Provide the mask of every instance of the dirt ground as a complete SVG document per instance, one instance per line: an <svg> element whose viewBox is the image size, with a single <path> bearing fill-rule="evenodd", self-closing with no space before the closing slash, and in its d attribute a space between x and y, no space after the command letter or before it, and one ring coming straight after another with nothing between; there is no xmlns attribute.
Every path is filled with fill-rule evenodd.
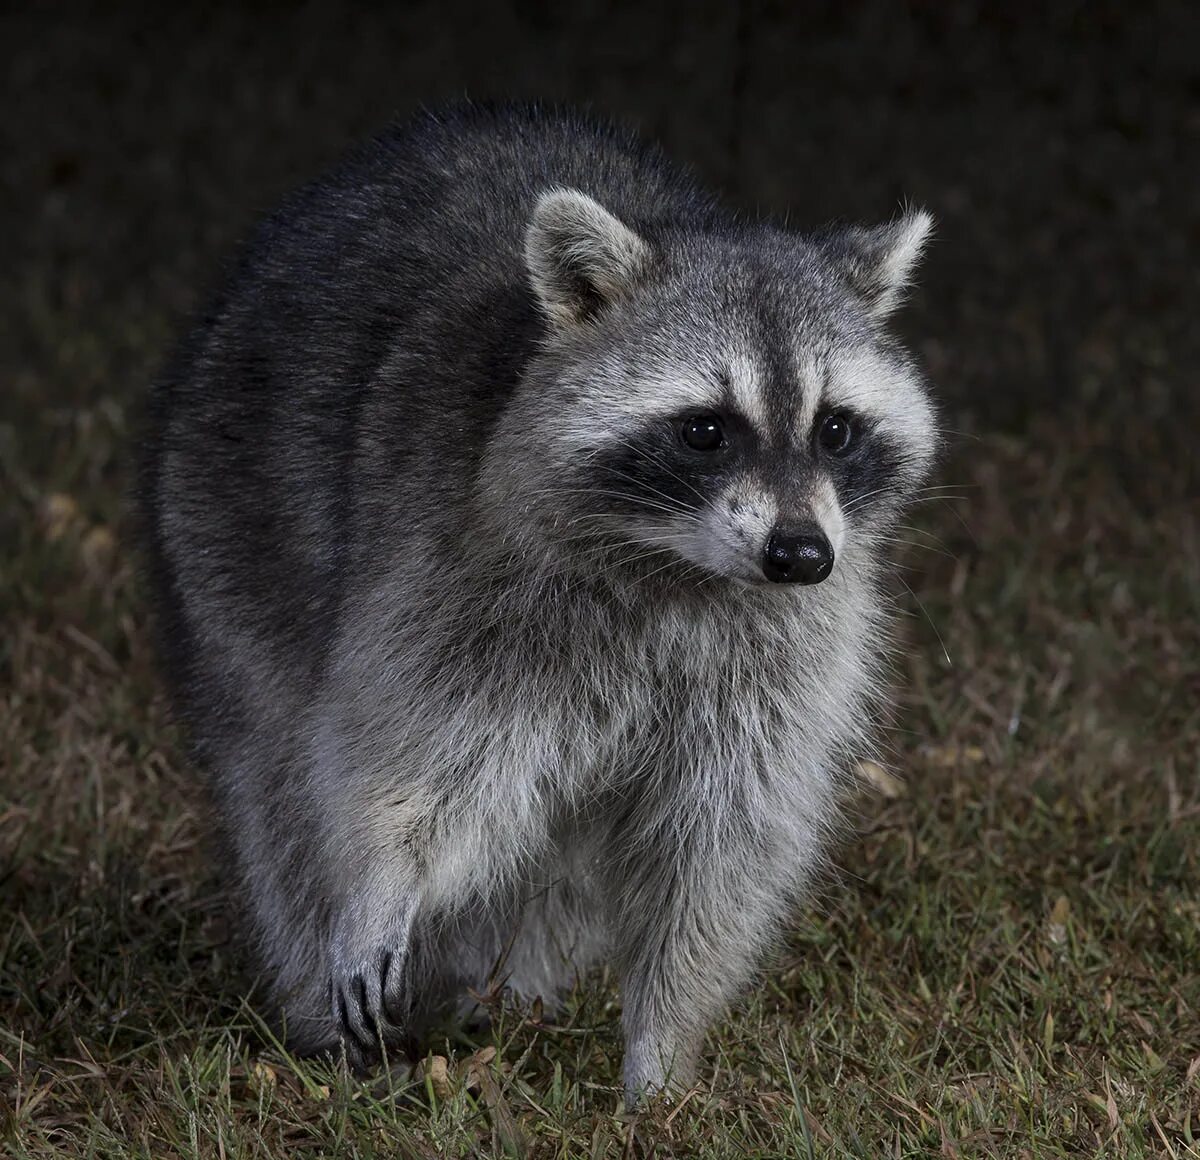
<svg viewBox="0 0 1200 1160"><path fill-rule="evenodd" d="M1200 7L1190 3L722 3L465 5L447 1L379 6L37 4L0 14L0 1144L23 1155L486 1155L497 1149L532 1155L1196 1155L1200 1123L1200 849L1200 325ZM742 205L812 226L833 218L884 220L909 201L933 210L939 234L903 322L941 397L952 442L941 478L955 499L918 512L902 600L913 615L899 677L895 783L863 796L859 832L767 981L712 1040L704 1086L687 1103L629 1123L617 1116L614 998L602 980L580 995L569 1026L540 1026L513 1013L486 1045L443 1043L450 1078L368 1088L265 1048L222 934L220 902L187 772L154 673L123 505L138 398L253 216L388 118L462 95L566 99L630 119Z"/></svg>

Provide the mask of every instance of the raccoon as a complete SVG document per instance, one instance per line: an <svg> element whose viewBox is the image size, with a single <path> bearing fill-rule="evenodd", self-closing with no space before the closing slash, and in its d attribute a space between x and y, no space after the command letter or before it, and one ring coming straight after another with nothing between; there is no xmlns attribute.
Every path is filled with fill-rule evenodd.
<svg viewBox="0 0 1200 1160"><path fill-rule="evenodd" d="M920 210L874 228L843 226L805 236L733 213L654 147L589 115L535 106L461 106L386 131L266 218L150 397L140 489L166 669L228 841L228 872L277 1022L296 1051L342 1053L359 1069L489 987L552 1005L582 970L606 962L620 981L628 1098L693 1081L707 1027L747 983L818 866L837 818L842 775L870 747L889 635L888 552L898 515L928 474L938 441L934 411L919 371L886 329L932 226Z"/></svg>

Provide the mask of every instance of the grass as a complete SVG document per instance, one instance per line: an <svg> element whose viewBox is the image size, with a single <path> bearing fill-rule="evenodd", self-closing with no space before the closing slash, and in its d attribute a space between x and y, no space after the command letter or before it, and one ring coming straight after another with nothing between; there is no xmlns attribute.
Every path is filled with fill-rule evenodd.
<svg viewBox="0 0 1200 1160"><path fill-rule="evenodd" d="M826 883L756 987L709 1038L702 1082L684 1097L629 1118L620 1111L618 1001L610 979L590 978L555 1024L503 1009L487 1039L435 1035L415 1073L398 1063L364 1082L288 1055L258 1023L224 925L219 878L207 857L202 812L159 690L120 510L129 392L111 392L131 366L135 383L154 359L133 353L91 373L102 339L86 335L45 355L36 388L16 391L0 434L0 1052L0 1142L11 1157L535 1156L1176 1157L1200 1155L1200 547L1185 432L1114 405L1021 433L962 436L943 476L963 498L921 506L906 559L908 643L899 673L893 773L852 802L855 827ZM158 350L159 333L121 338L131 352Z"/></svg>

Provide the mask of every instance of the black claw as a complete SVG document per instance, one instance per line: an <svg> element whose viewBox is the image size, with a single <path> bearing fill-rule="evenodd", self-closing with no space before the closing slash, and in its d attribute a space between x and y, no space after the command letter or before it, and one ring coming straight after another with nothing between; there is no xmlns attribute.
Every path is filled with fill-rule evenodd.
<svg viewBox="0 0 1200 1160"><path fill-rule="evenodd" d="M345 997L340 987L334 986L334 1000L338 1018L344 1037L352 1037L354 1033L350 1023Z"/></svg>
<svg viewBox="0 0 1200 1160"><path fill-rule="evenodd" d="M361 974L354 977L354 984L356 988L361 1018L369 1040L365 1046L370 1050L374 1050L378 1048L380 1038L378 1024L368 1002L365 981Z"/></svg>
<svg viewBox="0 0 1200 1160"><path fill-rule="evenodd" d="M377 1046L356 1023L360 1019L364 1028L370 1018L365 1005L365 991L359 976L355 976L350 982L349 987L357 987L359 991L357 998L352 994L348 994L345 986L337 988L336 1001L337 1015L347 1047L359 1056L368 1056L377 1050Z"/></svg>
<svg viewBox="0 0 1200 1160"><path fill-rule="evenodd" d="M381 1004L383 1013L390 1024L402 1028L407 1020L403 1008L403 979L399 976L395 981L396 994L393 994L391 975L393 964L392 952L385 952L381 973ZM403 965L396 969L403 972Z"/></svg>

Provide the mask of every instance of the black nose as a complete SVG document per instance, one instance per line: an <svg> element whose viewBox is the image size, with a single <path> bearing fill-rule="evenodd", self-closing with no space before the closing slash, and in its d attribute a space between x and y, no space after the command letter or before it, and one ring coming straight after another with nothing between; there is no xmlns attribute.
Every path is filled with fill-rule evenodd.
<svg viewBox="0 0 1200 1160"><path fill-rule="evenodd" d="M767 579L776 583L814 584L824 580L831 573L835 556L828 540L820 531L813 530L795 534L787 534L776 531L768 539L764 553L763 572Z"/></svg>

